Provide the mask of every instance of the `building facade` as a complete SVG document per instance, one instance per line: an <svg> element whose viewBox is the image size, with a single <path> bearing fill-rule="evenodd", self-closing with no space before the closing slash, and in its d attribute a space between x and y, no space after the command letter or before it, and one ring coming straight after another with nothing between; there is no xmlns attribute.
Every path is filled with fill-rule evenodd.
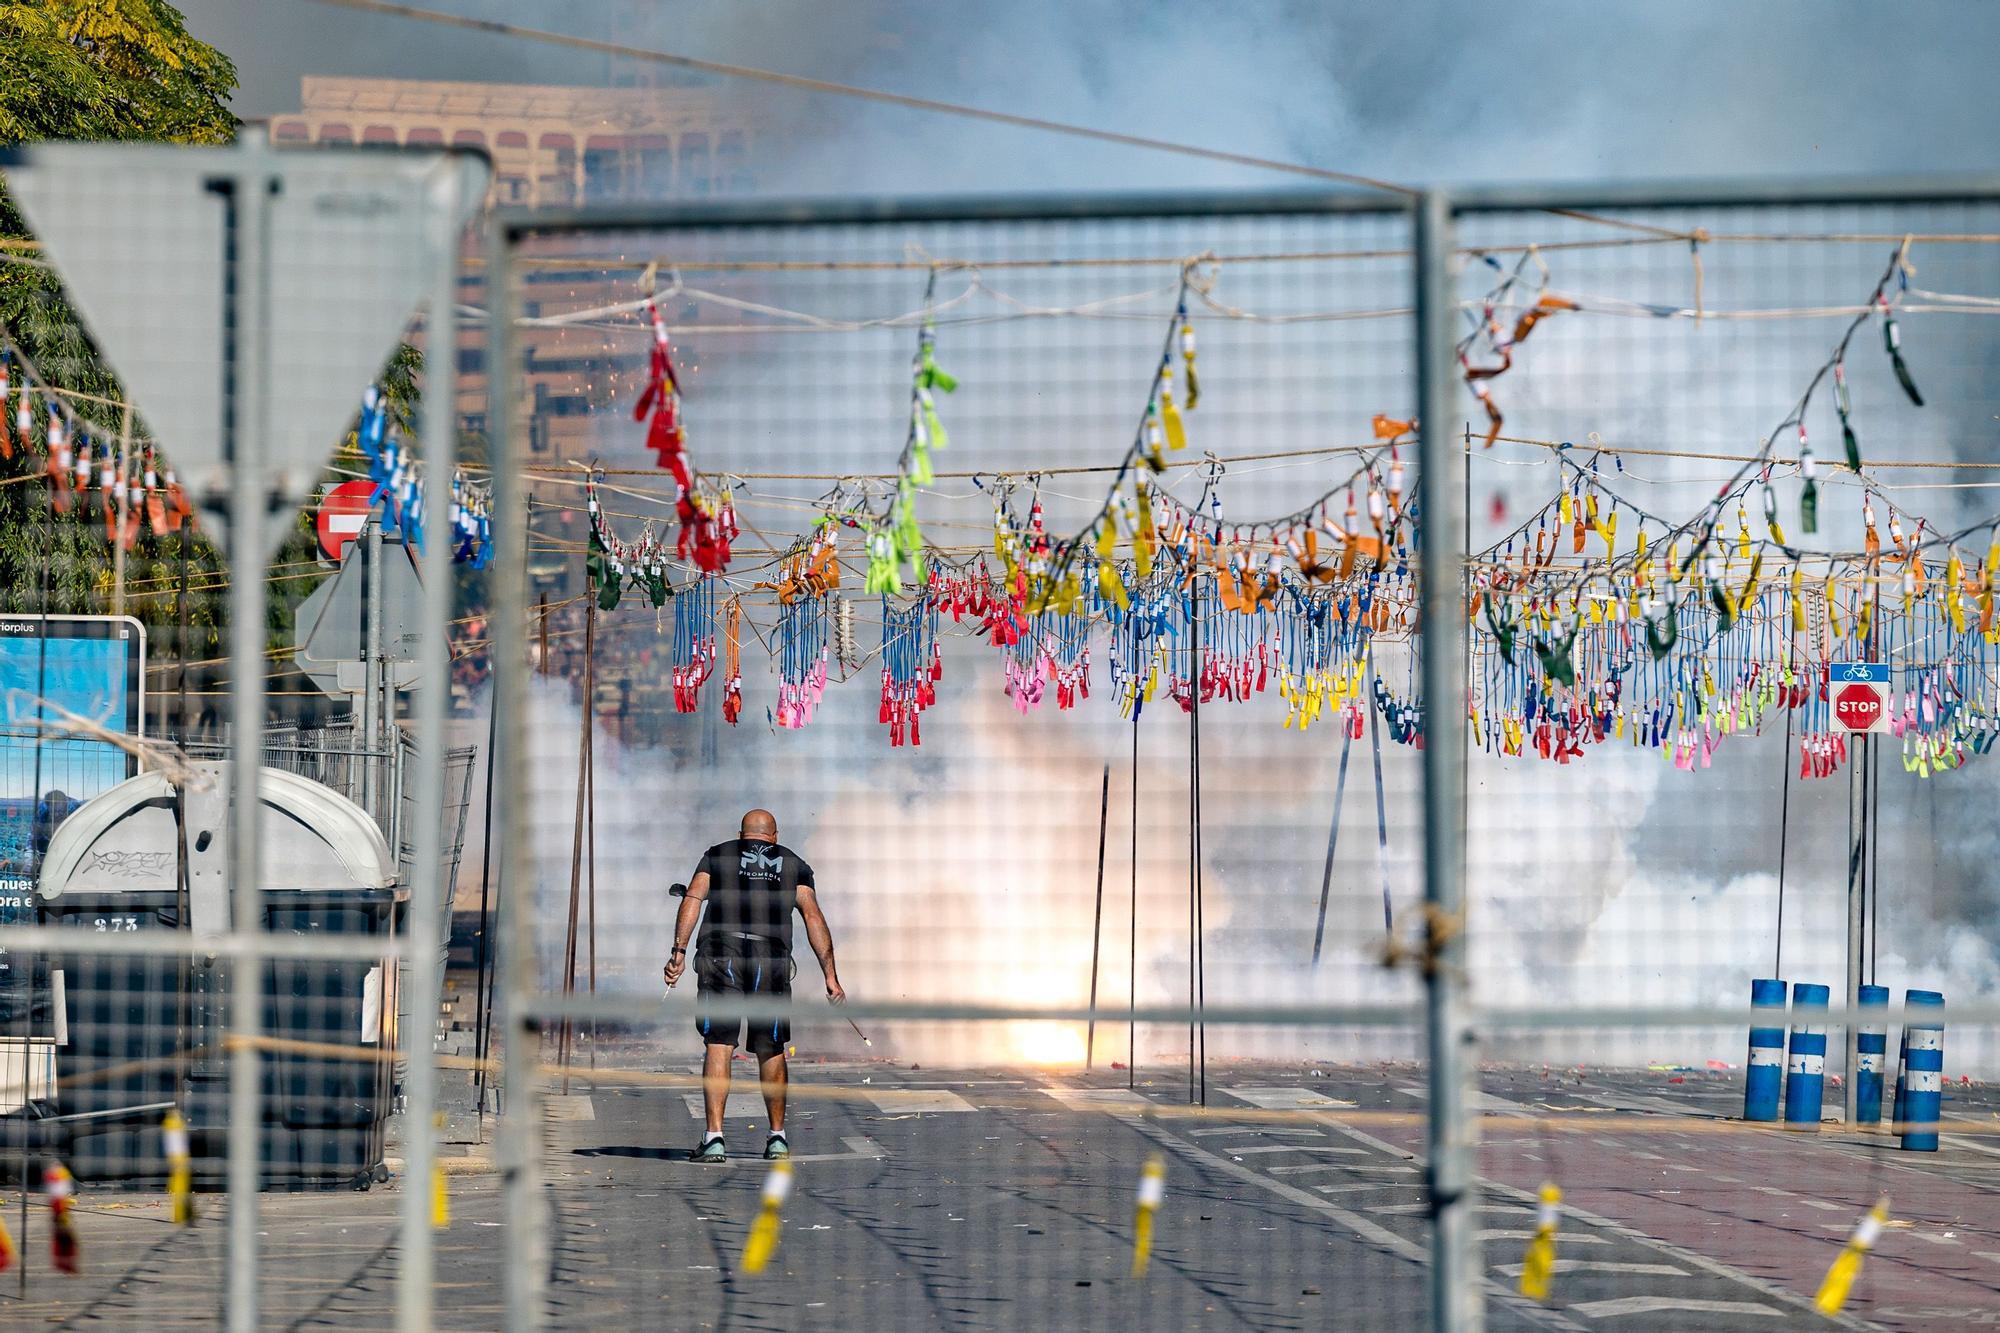
<svg viewBox="0 0 2000 1333"><path fill-rule="evenodd" d="M494 165L493 200L496 204L559 207L599 201L740 194L753 190L760 127L701 87L597 88L326 77L302 79L302 109L273 119L270 132L277 143L379 144L475 147L489 153Z"/></svg>

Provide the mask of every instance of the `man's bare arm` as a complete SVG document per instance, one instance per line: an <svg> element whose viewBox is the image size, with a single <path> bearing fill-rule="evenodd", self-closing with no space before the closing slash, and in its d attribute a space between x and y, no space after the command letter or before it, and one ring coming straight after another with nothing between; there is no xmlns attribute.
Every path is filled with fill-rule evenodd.
<svg viewBox="0 0 2000 1333"><path fill-rule="evenodd" d="M709 875L703 871L697 873L690 882L677 913L674 947L664 971L666 984L670 988L677 983L685 969L687 944L698 923L710 883Z"/></svg>
<svg viewBox="0 0 2000 1333"><path fill-rule="evenodd" d="M834 949L829 926L817 903L815 891L810 887L802 886L798 891L797 906L804 923L808 941L822 969L829 999L835 1003L842 1003L846 997L837 976Z"/></svg>

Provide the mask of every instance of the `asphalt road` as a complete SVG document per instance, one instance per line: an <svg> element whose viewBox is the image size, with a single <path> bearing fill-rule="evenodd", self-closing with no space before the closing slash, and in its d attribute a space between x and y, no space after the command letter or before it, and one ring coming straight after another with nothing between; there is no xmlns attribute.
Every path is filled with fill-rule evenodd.
<svg viewBox="0 0 2000 1333"><path fill-rule="evenodd" d="M544 1135L551 1231L549 1322L556 1327L764 1329L1412 1328L1424 1320L1428 1226L1421 1165L1423 1074L1413 1067L1210 1066L1207 1107L1190 1107L1183 1073L1058 1073L1017 1069L917 1069L889 1064L797 1064L791 1125L796 1181L772 1266L751 1276L740 1258L764 1180L762 1108L754 1093L737 1093L728 1122L732 1160L718 1167L680 1160L701 1126L682 1054L639 1043L600 1050L601 1079L550 1101ZM1479 1212L1493 1329L1761 1330L1820 1324L1808 1301L1858 1215L1886 1192L1896 1220L1866 1263L1845 1326L1914 1330L2000 1326L2000 1138L1948 1133L1941 1154L1911 1154L1836 1127L1805 1136L1729 1122L1741 1099L1737 1073L1488 1069L1482 1079L1484 1195ZM32 1265L27 1299L0 1276L0 1327L159 1328L213 1326L222 1279L220 1199L196 1229L172 1228L159 1198L98 1190L79 1199L86 1273L71 1279L47 1272L39 1208L22 1246ZM265 1327L383 1329L394 1319L396 1183L372 1191L268 1196L263 1202ZM439 1238L440 1328L489 1329L499 1325L505 1202L494 1174L453 1177L451 1228ZM1538 1185L1548 1178L1567 1194L1553 1300L1538 1306L1513 1293ZM1148 1273L1131 1277L1134 1189L1150 1156L1164 1160L1167 1186ZM1994 1124L2000 1103L1983 1089L1953 1088L1946 1116Z"/></svg>
<svg viewBox="0 0 2000 1333"><path fill-rule="evenodd" d="M675 1088L605 1086L565 1104L553 1155L584 1164L551 1193L567 1255L565 1317L591 1323L599 1291L673 1310L677 1326L732 1329L853 1326L974 1329L1084 1327L1398 1328L1418 1325L1426 1308L1421 1071L1411 1068L1212 1067L1207 1108L1189 1108L1183 1077L1057 1076L1025 1071L804 1065L792 1119L797 1177L774 1267L753 1278L739 1262L763 1177L761 1107L738 1093L728 1122L735 1159L720 1168L675 1160L700 1130L692 1094ZM1898 1219L1866 1265L1844 1321L1851 1327L1921 1328L2000 1325L2000 1139L1948 1138L1944 1154L1919 1156L1836 1128L1805 1136L1729 1123L1739 1076L1646 1071L1565 1075L1489 1069L1483 1079L1485 1193L1479 1215L1493 1328L1738 1329L1819 1321L1809 1301L1856 1219L1884 1192ZM1567 1192L1554 1300L1535 1306L1514 1293L1538 1186L1548 1178ZM1165 1159L1168 1188L1149 1274L1131 1278L1133 1190L1151 1154ZM1960 1089L1947 1114L1989 1116L1981 1093ZM1569 1112L1562 1131L1541 1128L1532 1117L1549 1109Z"/></svg>

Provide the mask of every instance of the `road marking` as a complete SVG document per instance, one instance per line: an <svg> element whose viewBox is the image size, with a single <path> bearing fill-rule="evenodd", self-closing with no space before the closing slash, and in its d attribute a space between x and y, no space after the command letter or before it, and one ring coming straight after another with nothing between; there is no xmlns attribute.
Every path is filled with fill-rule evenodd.
<svg viewBox="0 0 2000 1333"><path fill-rule="evenodd" d="M2000 1252L1973 1251L1974 1256L2000 1263Z"/></svg>
<svg viewBox="0 0 2000 1333"><path fill-rule="evenodd" d="M1756 1192L1782 1197L1789 1197L1792 1192L1784 1189L1763 1185L1752 1185L1751 1189Z"/></svg>
<svg viewBox="0 0 2000 1333"><path fill-rule="evenodd" d="M1536 1232L1523 1229L1483 1229L1478 1232L1478 1239L1482 1241L1507 1240L1526 1241L1535 1238ZM1605 1237L1565 1230L1558 1237L1558 1245L1583 1244L1601 1245L1610 1243Z"/></svg>
<svg viewBox="0 0 2000 1333"><path fill-rule="evenodd" d="M1192 1142L1169 1133L1150 1122L1137 1120L1129 1122L1136 1131L1184 1156L1198 1157L1221 1171L1258 1186L1339 1222L1354 1234L1394 1254L1422 1265L1428 1265L1428 1248L1403 1237L1364 1216L1271 1177ZM1581 1328L1561 1312L1533 1307L1499 1284L1487 1279L1482 1285L1490 1296L1531 1322L1547 1327L1571 1330Z"/></svg>
<svg viewBox="0 0 2000 1333"><path fill-rule="evenodd" d="M1099 1089L1044 1086L1039 1091L1074 1109L1103 1108L1143 1107L1152 1105L1147 1098L1129 1089Z"/></svg>
<svg viewBox="0 0 2000 1333"><path fill-rule="evenodd" d="M1811 1300L1681 1246L1651 1236L1631 1226L1566 1202L1563 1209L1567 1217L1650 1248L1668 1257L1749 1288L1783 1304L1821 1318ZM1416 1160L1414 1155L1331 1116L1318 1116L1318 1122L1355 1141L1407 1160ZM1532 1205L1539 1203L1538 1194L1482 1176L1475 1182L1481 1191ZM1848 1315L1823 1317L1829 1323L1856 1330L1872 1327Z"/></svg>
<svg viewBox="0 0 2000 1333"><path fill-rule="evenodd" d="M1432 1206L1429 1202L1420 1203L1379 1205L1370 1207L1365 1211L1376 1214L1399 1215L1415 1215L1429 1212ZM1485 1213L1495 1213L1516 1216L1532 1214L1535 1210L1520 1205L1480 1203L1476 1210ZM1318 1187L1324 1190L1337 1187Z"/></svg>
<svg viewBox="0 0 2000 1333"><path fill-rule="evenodd" d="M557 1094L543 1097L546 1118L553 1121L595 1121L594 1107L589 1095L579 1094Z"/></svg>
<svg viewBox="0 0 2000 1333"><path fill-rule="evenodd" d="M1556 1259L1552 1270L1557 1273L1618 1273L1639 1275L1683 1277L1688 1276L1685 1270L1670 1265L1650 1263ZM1494 1270L1508 1276L1517 1277L1523 1272L1525 1264L1493 1265Z"/></svg>
<svg viewBox="0 0 2000 1333"><path fill-rule="evenodd" d="M1314 1186L1315 1191L1323 1193L1344 1193L1403 1188L1408 1189L1423 1188L1422 1182L1383 1181L1377 1182L1325 1185ZM1417 1206L1427 1210L1429 1205L1425 1204ZM1380 1211L1375 1208L1368 1211Z"/></svg>
<svg viewBox="0 0 2000 1333"><path fill-rule="evenodd" d="M1358 1148L1339 1147L1309 1144L1285 1144L1278 1145L1247 1147L1224 1146L1222 1150L1236 1156L1263 1155L1282 1153L1315 1153L1366 1156L1366 1150Z"/></svg>
<svg viewBox="0 0 2000 1333"><path fill-rule="evenodd" d="M1826 1211L1852 1211L1849 1207L1832 1203L1807 1198L1803 1198L1799 1201L1806 1206Z"/></svg>
<svg viewBox="0 0 2000 1333"><path fill-rule="evenodd" d="M1897 1232L1898 1234L1940 1246L1956 1247L1961 1245L1961 1241L1956 1237L1948 1235L1926 1233L1912 1229Z"/></svg>
<svg viewBox="0 0 2000 1333"><path fill-rule="evenodd" d="M1269 1110L1343 1108L1354 1108L1355 1102L1331 1098L1309 1089L1279 1086L1242 1086L1222 1089L1226 1094L1257 1107Z"/></svg>
<svg viewBox="0 0 2000 1333"><path fill-rule="evenodd" d="M1359 1172L1402 1174L1416 1174L1415 1169L1406 1167L1372 1167L1343 1162L1329 1162L1271 1167L1269 1173L1274 1176L1285 1176L1334 1171L1353 1174Z"/></svg>
<svg viewBox="0 0 2000 1333"><path fill-rule="evenodd" d="M1187 1137L1194 1138L1229 1135L1277 1135L1321 1138L1325 1137L1324 1131L1316 1129L1269 1126L1230 1126L1195 1129L1186 1131Z"/></svg>
<svg viewBox="0 0 2000 1333"><path fill-rule="evenodd" d="M1687 1299L1657 1296L1630 1296L1616 1299L1579 1303L1569 1307L1572 1312L1593 1319L1670 1311L1679 1311L1722 1314L1761 1315L1783 1318L1782 1312L1765 1305L1755 1303L1706 1299Z"/></svg>
<svg viewBox="0 0 2000 1333"><path fill-rule="evenodd" d="M913 1090L883 1089L869 1091L865 1095L880 1111L906 1113L934 1113L971 1112L976 1109L964 1099L951 1092L940 1089Z"/></svg>

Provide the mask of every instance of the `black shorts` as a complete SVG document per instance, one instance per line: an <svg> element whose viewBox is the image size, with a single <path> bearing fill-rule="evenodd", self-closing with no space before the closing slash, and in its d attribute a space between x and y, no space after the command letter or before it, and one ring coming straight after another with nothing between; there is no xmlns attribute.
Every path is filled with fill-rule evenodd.
<svg viewBox="0 0 2000 1333"><path fill-rule="evenodd" d="M699 996L790 997L793 966L788 948L780 941L721 935L703 940L695 963ZM789 1018L736 1018L724 1014L713 1016L704 1008L697 1008L696 1028L706 1044L743 1045L760 1057L783 1052L791 1040Z"/></svg>

